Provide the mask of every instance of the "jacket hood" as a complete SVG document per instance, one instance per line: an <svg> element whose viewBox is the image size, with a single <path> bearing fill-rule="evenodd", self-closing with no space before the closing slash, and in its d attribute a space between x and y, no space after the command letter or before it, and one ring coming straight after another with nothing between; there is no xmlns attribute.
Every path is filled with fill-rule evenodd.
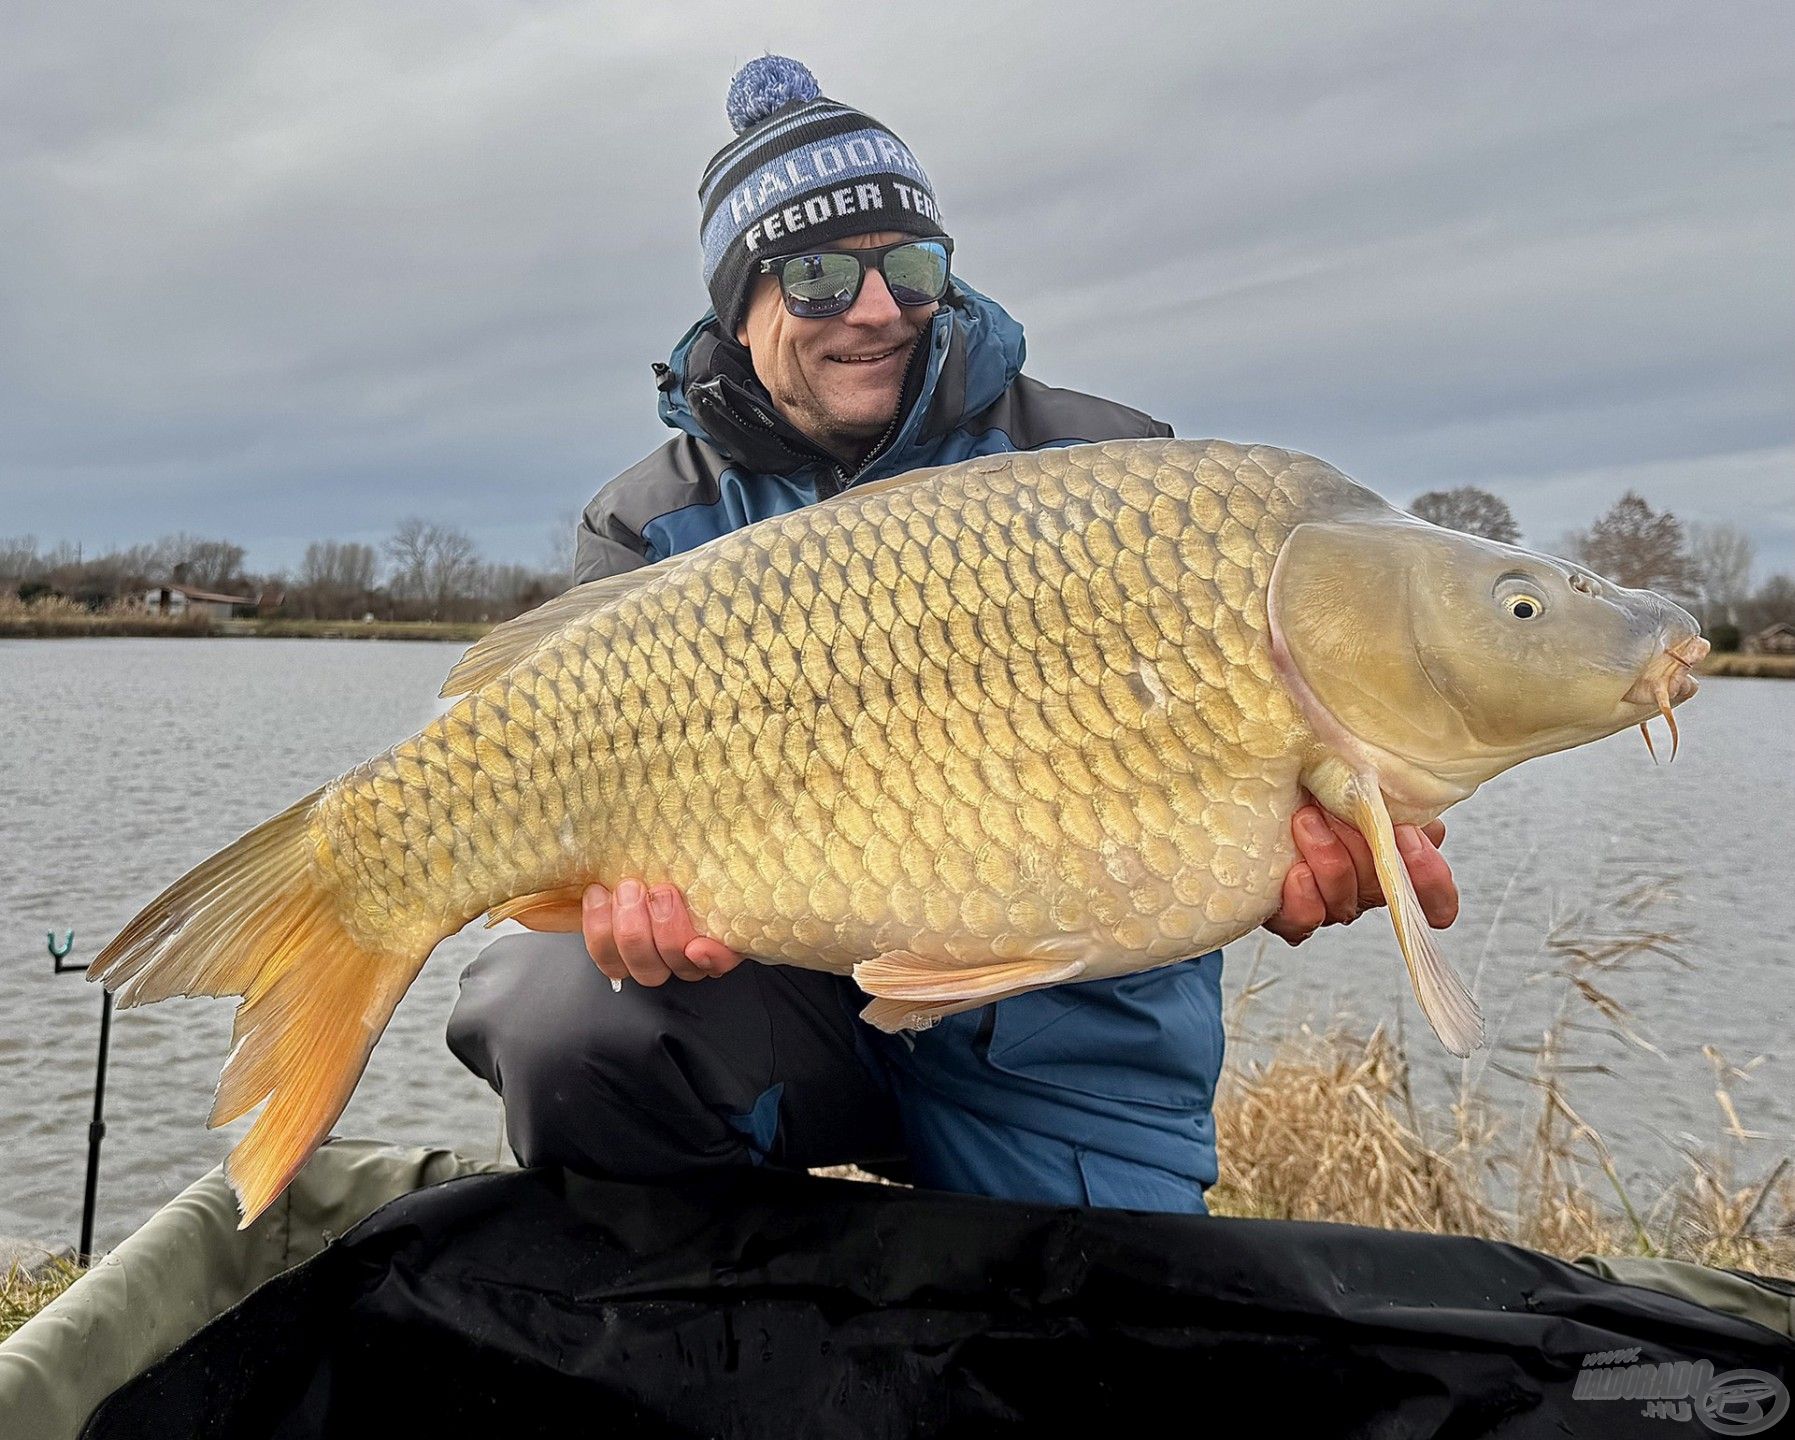
<svg viewBox="0 0 1795 1440"><path fill-rule="evenodd" d="M943 305L919 339L895 429L861 469L851 475L780 416L754 374L748 350L720 329L714 309L708 310L680 339L667 363L654 366L661 395L659 410L663 422L713 446L732 462L763 472L786 473L816 467L820 495L848 483L925 466L939 440L995 402L1020 372L1026 355L1023 327L998 304L956 277Z"/></svg>

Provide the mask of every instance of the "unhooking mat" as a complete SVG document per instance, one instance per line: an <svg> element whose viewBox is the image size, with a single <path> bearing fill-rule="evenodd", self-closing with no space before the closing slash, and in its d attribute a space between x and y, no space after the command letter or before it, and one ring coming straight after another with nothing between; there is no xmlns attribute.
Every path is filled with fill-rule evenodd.
<svg viewBox="0 0 1795 1440"><path fill-rule="evenodd" d="M1318 1436L1627 1436L1787 1433L1795 1342L1745 1313L1788 1328L1790 1288L1686 1266L1706 1304L1624 1283L1503 1243L1341 1226L1054 1208L749 1170L697 1184L653 1189L532 1170L470 1176L397 1198L313 1257L275 1277L105 1400L82 1433L88 1437L438 1437L1019 1435L1212 1432Z"/></svg>

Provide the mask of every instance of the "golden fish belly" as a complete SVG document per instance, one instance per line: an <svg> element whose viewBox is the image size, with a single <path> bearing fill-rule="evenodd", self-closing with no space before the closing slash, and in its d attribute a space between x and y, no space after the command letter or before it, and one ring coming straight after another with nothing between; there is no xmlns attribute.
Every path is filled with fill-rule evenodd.
<svg viewBox="0 0 1795 1440"><path fill-rule="evenodd" d="M394 935L440 935L514 896L633 875L681 886L702 929L762 960L840 971L892 949L969 962L1074 947L1093 977L1180 959L1245 933L1272 911L1293 851L1287 830L1312 737L1272 668L1265 601L1273 563L1305 500L1281 453L1169 442L1004 455L788 515L716 542L555 635L425 729L327 790L311 821L316 862L359 938L389 949Z"/></svg>

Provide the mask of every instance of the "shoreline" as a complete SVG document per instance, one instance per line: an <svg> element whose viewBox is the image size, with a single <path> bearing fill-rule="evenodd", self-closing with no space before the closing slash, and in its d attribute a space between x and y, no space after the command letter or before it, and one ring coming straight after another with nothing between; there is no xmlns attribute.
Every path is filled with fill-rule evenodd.
<svg viewBox="0 0 1795 1440"><path fill-rule="evenodd" d="M159 617L94 615L90 617L56 617L0 618L0 639L145 638L418 640L473 642L495 627L490 622L261 620L163 619Z"/></svg>
<svg viewBox="0 0 1795 1440"><path fill-rule="evenodd" d="M1698 665L1698 673L1703 676L1718 676L1742 678L1772 678L1795 679L1795 654L1752 654L1740 652L1712 653Z"/></svg>

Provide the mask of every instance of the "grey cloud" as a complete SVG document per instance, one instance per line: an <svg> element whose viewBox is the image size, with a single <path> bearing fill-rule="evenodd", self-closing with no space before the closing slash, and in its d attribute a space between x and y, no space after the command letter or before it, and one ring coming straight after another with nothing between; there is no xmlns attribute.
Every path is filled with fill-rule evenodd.
<svg viewBox="0 0 1795 1440"><path fill-rule="evenodd" d="M726 135L721 96L733 67L766 48L804 57L830 92L890 122L931 169L968 277L1025 321L1034 373L1143 404L1187 432L1264 439L1317 451L1393 496L1466 480L1505 489L1533 540L1548 544L1635 483L1659 504L1756 525L1765 562L1795 567L1791 187L1793 22L1774 4L1624 6L1372 4L860 7L847 25L840 6L347 5L272 11L148 2L37 9L0 66L0 532L124 542L179 528L232 534L266 567L293 562L310 537L378 538L402 515L426 508L467 527L493 558L539 559L548 523L659 440L647 370L701 309L694 189L703 162Z"/></svg>

